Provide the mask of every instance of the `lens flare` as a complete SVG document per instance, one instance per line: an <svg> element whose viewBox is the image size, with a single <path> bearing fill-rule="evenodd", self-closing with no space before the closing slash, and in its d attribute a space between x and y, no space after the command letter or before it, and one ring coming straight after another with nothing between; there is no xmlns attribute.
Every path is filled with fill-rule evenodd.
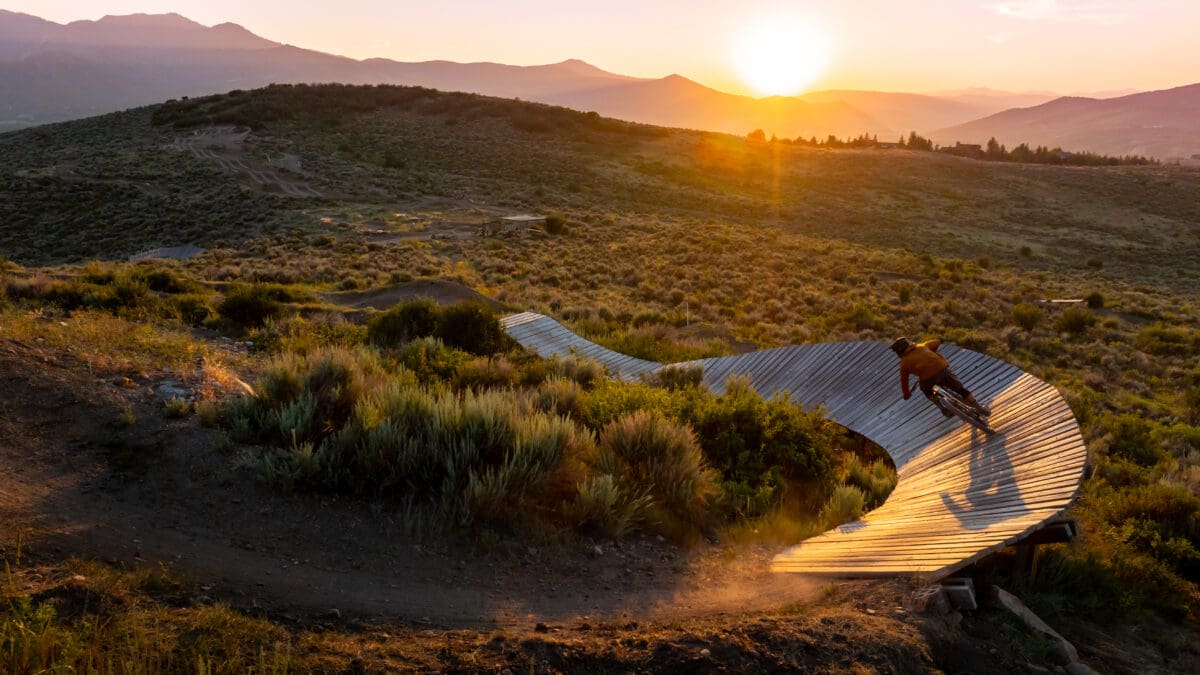
<svg viewBox="0 0 1200 675"><path fill-rule="evenodd" d="M759 95L792 95L802 92L824 72L829 63L830 41L821 29L810 21L778 18L771 20L763 20L749 26L741 33L734 47L733 63L742 80Z"/></svg>

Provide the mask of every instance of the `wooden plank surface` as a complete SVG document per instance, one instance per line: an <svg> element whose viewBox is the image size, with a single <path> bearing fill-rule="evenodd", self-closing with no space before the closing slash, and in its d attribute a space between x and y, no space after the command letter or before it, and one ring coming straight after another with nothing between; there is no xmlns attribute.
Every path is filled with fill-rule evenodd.
<svg viewBox="0 0 1200 675"><path fill-rule="evenodd" d="M807 410L822 409L831 418L885 448L897 466L898 484L886 503L862 518L811 538L778 554L772 563L775 571L858 577L922 574L936 580L1036 531L1070 507L1081 485L1087 453L1077 422L1061 395L1050 385L1006 362L949 344L941 349L965 385L993 411L990 421L997 434L988 436L954 418L946 419L916 390L908 402L900 397L897 358L883 341L796 345L689 362L704 367L704 385L720 395L732 375L746 376L757 393L768 398L783 391ZM633 380L663 366L611 351L577 336L549 317L527 312L502 318L502 326L520 343L543 356L576 354L599 361L616 377Z"/></svg>

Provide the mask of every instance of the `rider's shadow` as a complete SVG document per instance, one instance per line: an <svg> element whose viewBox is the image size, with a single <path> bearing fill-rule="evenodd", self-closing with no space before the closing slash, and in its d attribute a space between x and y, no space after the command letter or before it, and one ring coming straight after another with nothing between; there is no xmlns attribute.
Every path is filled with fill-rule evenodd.
<svg viewBox="0 0 1200 675"><path fill-rule="evenodd" d="M959 521L961 528L969 530L983 530L994 524L1022 516L1028 512L1015 479L1015 472L1009 459L1004 435L999 433L988 436L973 429L968 467L970 482L961 497L948 491L939 493L943 503Z"/></svg>

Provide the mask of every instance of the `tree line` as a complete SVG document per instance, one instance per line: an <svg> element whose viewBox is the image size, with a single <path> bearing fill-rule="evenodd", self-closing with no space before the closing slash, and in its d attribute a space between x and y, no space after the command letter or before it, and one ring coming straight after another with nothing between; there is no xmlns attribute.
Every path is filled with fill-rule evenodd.
<svg viewBox="0 0 1200 675"><path fill-rule="evenodd" d="M1041 145L1032 148L1028 143L1022 143L1009 150L992 137L985 146L970 144L957 144L953 146L938 146L931 140L913 131L906 137L902 135L896 143L880 142L877 135L864 133L854 137L847 136L844 141L831 133L823 141L812 135L808 140L799 135L796 139L779 138L773 134L768 140L763 129L756 129L746 136L751 142L766 142L829 149L882 147L931 152L940 152L982 160L1023 163L1088 166L1139 165L1158 164L1158 160L1138 155L1112 156L1089 152L1068 152L1057 146L1053 148Z"/></svg>

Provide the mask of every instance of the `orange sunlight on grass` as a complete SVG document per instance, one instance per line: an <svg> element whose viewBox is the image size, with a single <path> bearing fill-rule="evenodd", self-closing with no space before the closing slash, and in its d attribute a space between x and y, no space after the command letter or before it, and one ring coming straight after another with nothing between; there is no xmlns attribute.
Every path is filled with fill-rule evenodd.
<svg viewBox="0 0 1200 675"><path fill-rule="evenodd" d="M745 83L757 93L764 96L798 94L813 83L825 70L829 62L830 41L826 33L813 22L795 18L773 17L759 20L745 27L736 42L732 56L735 68Z"/></svg>

